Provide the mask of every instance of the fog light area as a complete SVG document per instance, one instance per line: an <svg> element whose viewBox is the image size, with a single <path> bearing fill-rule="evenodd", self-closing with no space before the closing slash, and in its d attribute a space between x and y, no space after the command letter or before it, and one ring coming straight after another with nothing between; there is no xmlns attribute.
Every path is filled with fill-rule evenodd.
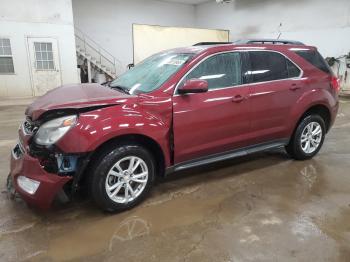
<svg viewBox="0 0 350 262"><path fill-rule="evenodd" d="M17 179L18 186L23 190L28 193L32 195L36 192L40 184L40 182L34 180L26 177L24 176L19 176Z"/></svg>

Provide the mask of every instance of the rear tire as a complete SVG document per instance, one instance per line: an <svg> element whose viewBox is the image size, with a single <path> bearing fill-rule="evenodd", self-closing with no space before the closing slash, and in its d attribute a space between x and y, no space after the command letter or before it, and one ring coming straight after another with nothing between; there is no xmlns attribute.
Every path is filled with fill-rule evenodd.
<svg viewBox="0 0 350 262"><path fill-rule="evenodd" d="M111 148L104 150L96 161L91 170L89 187L92 198L97 205L104 211L112 212L121 211L132 208L144 200L152 187L155 175L155 165L153 157L146 149L138 145L122 145L115 148Z"/></svg>
<svg viewBox="0 0 350 262"><path fill-rule="evenodd" d="M305 160L310 159L318 153L321 148L323 144L326 132L325 124L324 120L321 116L314 114L308 115L303 118L298 125L289 143L286 147L287 153L293 158L297 160Z"/></svg>

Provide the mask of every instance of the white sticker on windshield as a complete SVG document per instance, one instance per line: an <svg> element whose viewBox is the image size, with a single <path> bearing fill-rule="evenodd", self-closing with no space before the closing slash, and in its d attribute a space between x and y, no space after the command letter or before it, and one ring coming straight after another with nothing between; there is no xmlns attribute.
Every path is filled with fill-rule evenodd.
<svg viewBox="0 0 350 262"><path fill-rule="evenodd" d="M172 59L168 61L164 64L171 65L179 66L183 64L184 64L186 60L182 59Z"/></svg>

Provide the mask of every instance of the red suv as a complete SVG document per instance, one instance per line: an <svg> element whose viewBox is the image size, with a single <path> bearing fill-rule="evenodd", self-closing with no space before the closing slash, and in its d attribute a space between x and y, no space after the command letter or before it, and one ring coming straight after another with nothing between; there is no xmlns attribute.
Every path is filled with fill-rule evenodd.
<svg viewBox="0 0 350 262"><path fill-rule="evenodd" d="M273 148L284 147L292 158L302 160L311 158L320 150L326 134L334 122L338 108L338 81L315 47L307 46L297 42L276 42L267 43L246 42L237 44L201 45L162 52L148 58L110 83L103 86L98 84L69 85L56 88L37 100L26 109L26 121L19 128L19 141L12 151L11 169L7 185L30 204L45 208L49 207L54 198L63 194L70 195L86 184L92 198L101 209L109 211L129 209L142 201L150 190L155 178L172 172Z"/></svg>

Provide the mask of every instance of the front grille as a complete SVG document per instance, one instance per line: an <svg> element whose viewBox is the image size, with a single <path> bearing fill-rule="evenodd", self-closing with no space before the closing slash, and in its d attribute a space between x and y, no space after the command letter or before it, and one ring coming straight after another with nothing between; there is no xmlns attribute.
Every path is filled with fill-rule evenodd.
<svg viewBox="0 0 350 262"><path fill-rule="evenodd" d="M31 135L35 133L37 131L38 127L39 126L37 126L28 118L23 122L22 126L23 132L27 135Z"/></svg>

